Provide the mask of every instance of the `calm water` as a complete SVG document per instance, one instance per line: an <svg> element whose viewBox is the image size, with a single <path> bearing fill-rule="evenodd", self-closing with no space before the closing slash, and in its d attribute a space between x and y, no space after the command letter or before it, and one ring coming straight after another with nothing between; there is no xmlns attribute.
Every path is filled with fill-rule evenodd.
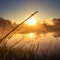
<svg viewBox="0 0 60 60"><path fill-rule="evenodd" d="M24 46L24 47L31 47L32 44L34 47L37 47L38 42L39 43L39 51L42 49L44 50L44 49L48 49L53 51L60 51L60 32L48 32L48 33L41 33L41 34L36 34L36 33L28 33L28 34L16 34L12 38L8 40L8 42L7 42L7 46L11 46L14 45L13 47L19 48L18 47ZM14 43L19 42L17 44ZM22 40L21 40L22 39ZM20 40L21 40L21 41ZM15 44L15 45L14 44Z"/></svg>

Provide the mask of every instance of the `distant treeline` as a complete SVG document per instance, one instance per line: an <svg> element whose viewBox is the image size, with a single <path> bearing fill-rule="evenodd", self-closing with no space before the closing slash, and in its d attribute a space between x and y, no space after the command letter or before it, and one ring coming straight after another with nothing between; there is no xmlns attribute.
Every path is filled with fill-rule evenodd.
<svg viewBox="0 0 60 60"><path fill-rule="evenodd" d="M45 24L45 28L49 31L54 31L52 32L56 31L60 31L60 18L56 19L58 18L56 18L52 19L52 21L53 25L49 25Z"/></svg>
<svg viewBox="0 0 60 60"><path fill-rule="evenodd" d="M27 25L23 24L17 29L16 30L17 33L23 33L36 32L36 33L47 32L60 31L60 18L56 19L58 18L56 18L52 19L52 21L53 25L50 25L47 23L40 24L39 22L36 26L31 26L31 27ZM11 31L14 27L18 25L19 24L13 23L9 20L3 19L5 18L0 18L0 31L1 31L0 35L4 29L5 32L7 32Z"/></svg>

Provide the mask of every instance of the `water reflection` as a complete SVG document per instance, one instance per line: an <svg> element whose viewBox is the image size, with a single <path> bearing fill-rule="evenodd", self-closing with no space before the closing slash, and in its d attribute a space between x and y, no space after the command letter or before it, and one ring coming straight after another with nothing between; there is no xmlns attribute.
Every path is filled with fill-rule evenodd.
<svg viewBox="0 0 60 60"><path fill-rule="evenodd" d="M35 38L35 34L33 33L29 33L28 36L30 38Z"/></svg>
<svg viewBox="0 0 60 60"><path fill-rule="evenodd" d="M22 46L27 47L31 47L31 45L34 45L36 48L38 41L39 43L39 52L41 48L42 49L44 49L42 50L48 49L48 48L53 51L57 51L60 50L60 33L58 32L48 32L46 33L37 34L35 33L21 34L17 34L12 37L7 43L7 46L11 46L17 42L18 42L15 46L13 46L17 48ZM19 42L18 41L22 39L23 37L24 39L23 40ZM49 48L49 47L50 47L51 48Z"/></svg>
<svg viewBox="0 0 60 60"><path fill-rule="evenodd" d="M54 32L53 36L56 37L54 38L60 37L60 32Z"/></svg>
<svg viewBox="0 0 60 60"><path fill-rule="evenodd" d="M50 32L46 33L42 33L40 34L33 33L21 34L17 34L13 36L10 40L14 41L12 40L16 41L15 40L17 41L23 37L25 38L23 39L27 41L28 38L28 40L32 39L35 40L33 39L38 40L39 39L44 40L48 40L49 42L50 38L52 40L54 38L60 37L60 33L58 32Z"/></svg>

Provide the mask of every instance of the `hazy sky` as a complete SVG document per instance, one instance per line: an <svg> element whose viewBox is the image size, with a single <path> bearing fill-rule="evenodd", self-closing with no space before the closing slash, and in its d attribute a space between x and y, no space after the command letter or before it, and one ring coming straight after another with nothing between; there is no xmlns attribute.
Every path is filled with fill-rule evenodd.
<svg viewBox="0 0 60 60"><path fill-rule="evenodd" d="M60 0L0 0L0 17L5 17L3 18L8 19L13 21L17 21L18 22L23 20L27 18L26 17L30 16L30 13L31 15L34 11L39 10L39 13L34 17L37 19L44 20L48 20L54 18L59 18L60 16Z"/></svg>

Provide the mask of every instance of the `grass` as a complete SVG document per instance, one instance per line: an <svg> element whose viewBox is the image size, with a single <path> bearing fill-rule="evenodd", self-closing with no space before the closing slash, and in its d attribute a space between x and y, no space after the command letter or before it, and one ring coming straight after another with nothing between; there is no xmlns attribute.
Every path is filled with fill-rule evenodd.
<svg viewBox="0 0 60 60"><path fill-rule="evenodd" d="M30 48L25 48L24 46L21 48L17 48L19 49L7 47L5 45L1 46L0 47L0 60L59 60L59 59L58 55L57 55L51 51L49 51L50 49L49 50L50 46L49 48L44 50L42 48L39 53L37 53L39 46L39 42L37 45L37 47L36 47L33 45L32 44ZM50 44L51 46L51 43ZM49 52L50 52L50 53L49 54Z"/></svg>

